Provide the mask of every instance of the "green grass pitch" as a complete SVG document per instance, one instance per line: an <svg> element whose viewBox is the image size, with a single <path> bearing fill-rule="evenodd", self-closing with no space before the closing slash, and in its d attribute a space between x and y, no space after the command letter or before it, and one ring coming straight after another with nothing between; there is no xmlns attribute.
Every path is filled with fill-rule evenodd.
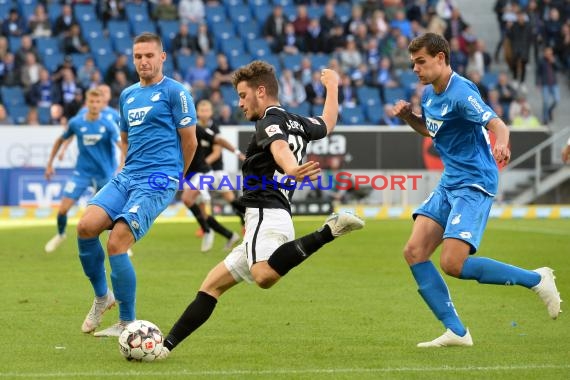
<svg viewBox="0 0 570 380"><path fill-rule="evenodd" d="M433 339L444 331L423 302L400 252L411 229L411 221L369 221L365 228L328 245L290 273L271 290L262 290L252 285L241 284L222 297L211 319L174 351L166 362L132 363L121 358L115 338L97 338L81 333L80 326L92 302L92 291L77 258L74 226L70 226L67 241L53 254L43 254L43 246L55 231L55 226L0 229L0 261L2 289L1 321L3 358L0 362L0 378L30 379L53 378L109 378L300 379L458 379L570 379L570 316L565 313L556 321L551 321L542 303L534 293L521 287L491 286L446 277L457 310L472 334L475 345L471 348L421 349L415 347L416 342ZM207 271L223 258L222 239L217 235L215 249L206 255L199 252L200 240L194 236L195 223L159 223L133 248L138 281L137 300L138 318L153 321L166 333L194 295ZM531 269L547 265L555 269L562 298L570 298L570 220L492 220L489 224L479 254ZM297 237L319 226L324 218L296 219ZM118 312L115 307L104 316L103 328L117 320ZM231 218L230 227L238 228Z"/></svg>

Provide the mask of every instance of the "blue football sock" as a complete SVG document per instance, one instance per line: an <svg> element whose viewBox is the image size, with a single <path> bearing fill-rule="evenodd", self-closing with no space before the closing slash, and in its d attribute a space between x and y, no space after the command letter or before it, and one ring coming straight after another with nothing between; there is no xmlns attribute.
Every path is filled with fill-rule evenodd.
<svg viewBox="0 0 570 380"><path fill-rule="evenodd" d="M96 296L101 297L106 295L108 290L104 265L105 255L103 248L98 237L86 239L78 238L79 256L84 272L89 279L93 287Z"/></svg>
<svg viewBox="0 0 570 380"><path fill-rule="evenodd" d="M451 330L460 337L466 335L466 330L459 318L450 297L448 289L441 275L430 260L422 263L414 264L410 268L415 279L418 285L418 291L437 318L443 323L445 327Z"/></svg>
<svg viewBox="0 0 570 380"><path fill-rule="evenodd" d="M126 253L110 256L109 260L111 268L111 279L113 286L114 295L119 305L119 315L121 321L131 321L135 320L135 306L136 284L136 275L130 259Z"/></svg>
<svg viewBox="0 0 570 380"><path fill-rule="evenodd" d="M483 257L468 257L464 262L460 278L463 279L472 279L476 280L480 283L487 284L514 285L520 285L530 289L535 286L541 281L541 275L533 271L527 270L491 259Z"/></svg>
<svg viewBox="0 0 570 380"><path fill-rule="evenodd" d="M62 235L65 233L67 222L67 214L58 214L57 217L57 222L58 232L61 236Z"/></svg>

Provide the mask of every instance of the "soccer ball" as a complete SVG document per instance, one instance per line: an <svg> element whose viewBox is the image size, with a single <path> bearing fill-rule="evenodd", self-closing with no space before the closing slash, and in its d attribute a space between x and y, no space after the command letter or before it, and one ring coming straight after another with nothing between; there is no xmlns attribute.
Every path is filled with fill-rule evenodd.
<svg viewBox="0 0 570 380"><path fill-rule="evenodd" d="M121 354L129 361L142 361L149 362L154 360L161 351L163 346L163 336L159 328L154 324L145 320L136 320L125 327L118 340Z"/></svg>

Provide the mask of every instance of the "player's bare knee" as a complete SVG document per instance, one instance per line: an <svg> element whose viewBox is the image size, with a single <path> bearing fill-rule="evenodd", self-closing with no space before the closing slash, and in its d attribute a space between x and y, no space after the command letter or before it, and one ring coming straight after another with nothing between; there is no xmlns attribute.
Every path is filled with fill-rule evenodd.
<svg viewBox="0 0 570 380"><path fill-rule="evenodd" d="M461 273L462 267L462 263L456 260L448 258L444 258L443 255L440 260L440 264L441 268L444 272L445 273L450 276L459 278Z"/></svg>
<svg viewBox="0 0 570 380"><path fill-rule="evenodd" d="M92 238L98 236L99 232L95 227L94 225L84 218L81 218L77 225L77 233L79 238L85 239Z"/></svg>
<svg viewBox="0 0 570 380"><path fill-rule="evenodd" d="M413 243L408 242L405 246L403 251L403 255L408 265L411 265L425 261L425 255L422 249L417 245Z"/></svg>
<svg viewBox="0 0 570 380"><path fill-rule="evenodd" d="M276 282L276 279L268 277L263 277L259 278L255 278L255 281L258 286L263 289L267 289L271 288Z"/></svg>

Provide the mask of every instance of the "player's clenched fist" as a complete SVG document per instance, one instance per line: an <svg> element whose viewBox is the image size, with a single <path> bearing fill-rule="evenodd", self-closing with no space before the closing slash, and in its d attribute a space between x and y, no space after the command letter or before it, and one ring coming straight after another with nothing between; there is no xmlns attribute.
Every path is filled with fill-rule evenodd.
<svg viewBox="0 0 570 380"><path fill-rule="evenodd" d="M403 100L400 100L394 105L393 109L394 115L404 120L412 114L412 104Z"/></svg>
<svg viewBox="0 0 570 380"><path fill-rule="evenodd" d="M339 77L336 71L335 71L331 69L322 69L321 72L321 82L327 89L329 86L338 87L339 83Z"/></svg>

